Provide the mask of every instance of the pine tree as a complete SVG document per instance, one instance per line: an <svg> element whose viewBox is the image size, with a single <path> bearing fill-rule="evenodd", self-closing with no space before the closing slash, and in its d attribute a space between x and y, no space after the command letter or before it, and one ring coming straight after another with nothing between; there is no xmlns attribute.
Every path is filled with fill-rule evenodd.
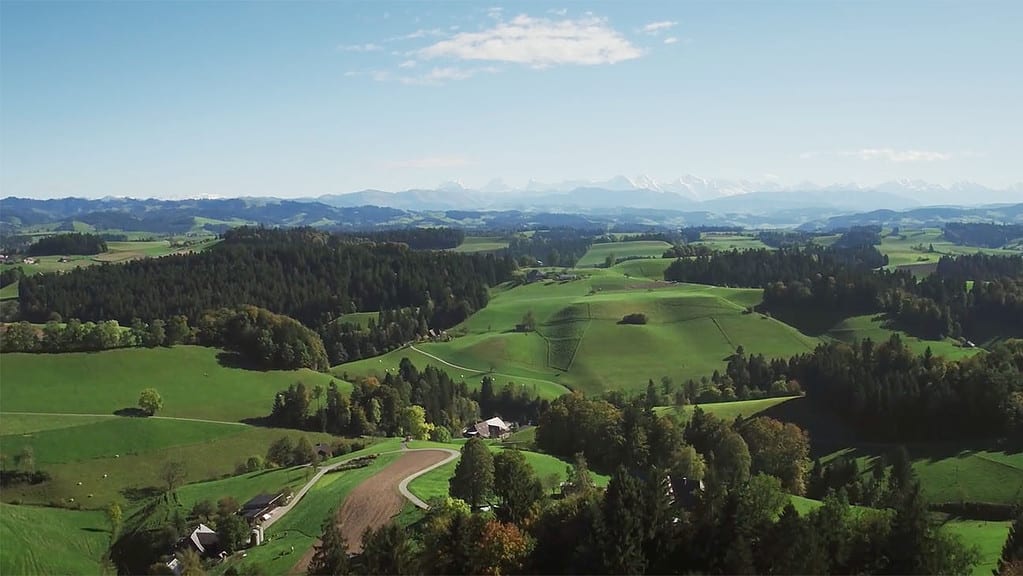
<svg viewBox="0 0 1023 576"><path fill-rule="evenodd" d="M307 573L316 576L342 576L350 573L349 561L346 542L341 532L340 527L335 521L336 514L332 513L324 522L321 542L316 546L314 555L310 562Z"/></svg>
<svg viewBox="0 0 1023 576"><path fill-rule="evenodd" d="M1023 512L1015 520L1011 526L999 560L997 569L993 571L995 576L1003 576L1023 574Z"/></svg>
<svg viewBox="0 0 1023 576"><path fill-rule="evenodd" d="M493 493L494 483L494 462L493 457L486 445L478 438L471 438L461 450L461 457L456 467L454 476L449 480L450 492L452 496L466 501L474 509L481 507Z"/></svg>

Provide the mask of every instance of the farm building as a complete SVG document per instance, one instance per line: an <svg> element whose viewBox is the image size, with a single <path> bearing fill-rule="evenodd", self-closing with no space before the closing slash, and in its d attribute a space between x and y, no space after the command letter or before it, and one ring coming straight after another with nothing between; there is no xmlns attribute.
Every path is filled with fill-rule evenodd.
<svg viewBox="0 0 1023 576"><path fill-rule="evenodd" d="M239 513L242 516L251 524L257 524L268 514L277 507L284 503L285 496L283 492L274 495L264 493L254 497L245 503Z"/></svg>
<svg viewBox="0 0 1023 576"><path fill-rule="evenodd" d="M193 530L188 539L188 544L195 549L198 554L203 557L213 556L218 550L219 546L219 539L215 530L201 523Z"/></svg>
<svg viewBox="0 0 1023 576"><path fill-rule="evenodd" d="M503 438L507 436L511 433L511 426L498 417L494 417L487 420L475 423L467 428L464 432L464 437L497 438Z"/></svg>
<svg viewBox="0 0 1023 576"><path fill-rule="evenodd" d="M321 459L325 459L333 457L333 450L330 444L320 442L314 445L314 451L318 454Z"/></svg>

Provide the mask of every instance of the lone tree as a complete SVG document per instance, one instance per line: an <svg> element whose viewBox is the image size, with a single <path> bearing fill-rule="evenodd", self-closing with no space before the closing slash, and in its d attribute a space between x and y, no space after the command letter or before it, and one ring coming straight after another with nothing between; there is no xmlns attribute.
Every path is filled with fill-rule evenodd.
<svg viewBox="0 0 1023 576"><path fill-rule="evenodd" d="M166 485L168 492L173 491L181 482L185 477L187 473L186 468L184 463L179 461L168 461L162 466L160 473L160 477Z"/></svg>
<svg viewBox="0 0 1023 576"><path fill-rule="evenodd" d="M519 450L505 450L498 454L494 459L495 480L494 485L496 494L501 500L508 518L515 522L523 520L529 513L532 506L543 497L543 487L532 467Z"/></svg>
<svg viewBox="0 0 1023 576"><path fill-rule="evenodd" d="M486 445L478 438L471 438L463 447L461 451L461 457L456 467L454 476L450 480L450 494L467 502L473 509L477 509L486 502L488 497L493 493L494 485L494 462L493 457Z"/></svg>
<svg viewBox="0 0 1023 576"><path fill-rule="evenodd" d="M152 416L163 407L163 399L155 388L148 388L141 391L138 403L139 407L149 415Z"/></svg>

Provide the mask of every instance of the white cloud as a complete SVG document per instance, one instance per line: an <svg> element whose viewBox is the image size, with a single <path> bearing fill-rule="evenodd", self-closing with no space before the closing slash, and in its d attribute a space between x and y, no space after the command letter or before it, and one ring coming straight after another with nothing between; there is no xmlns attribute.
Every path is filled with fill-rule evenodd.
<svg viewBox="0 0 1023 576"><path fill-rule="evenodd" d="M391 37L384 40L388 42L419 39L427 37L440 37L445 35L445 32L439 28L433 28L431 29L418 29L413 32L407 34Z"/></svg>
<svg viewBox="0 0 1023 576"><path fill-rule="evenodd" d="M671 28L679 24L675 21L658 21L646 24L642 29L646 34L656 35Z"/></svg>
<svg viewBox="0 0 1023 576"><path fill-rule="evenodd" d="M642 51L608 25L605 19L590 17L577 20L553 20L520 15L507 22L501 22L482 32L464 32L421 49L417 53L423 59L446 58L518 63L537 68L569 64L588 65L611 64L636 58L642 55Z"/></svg>
<svg viewBox="0 0 1023 576"><path fill-rule="evenodd" d="M480 73L494 73L498 70L493 67L461 68L459 67L435 67L426 72L416 76L403 76L396 79L403 84L410 85L416 85L439 86L451 81L464 80L472 77Z"/></svg>
<svg viewBox="0 0 1023 576"><path fill-rule="evenodd" d="M825 151L809 151L799 154L800 159L806 160L829 156L833 157L856 158L863 161L872 161L876 160L897 163L930 162L951 160L954 156L952 153L913 149L875 148L863 148L856 150L848 150L831 152Z"/></svg>
<svg viewBox="0 0 1023 576"><path fill-rule="evenodd" d="M416 66L417 62L414 60L405 60L398 65L399 68L411 68Z"/></svg>
<svg viewBox="0 0 1023 576"><path fill-rule="evenodd" d="M340 50L351 52L373 52L382 50L382 46L371 43L367 43L365 44L345 45L339 46Z"/></svg>
<svg viewBox="0 0 1023 576"><path fill-rule="evenodd" d="M874 160L883 160L896 163L920 162L946 161L952 159L952 154L932 151L910 149L902 150L898 150L890 148L869 148L858 150L850 154L864 161Z"/></svg>
<svg viewBox="0 0 1023 576"><path fill-rule="evenodd" d="M551 9L547 10L548 13L553 14L559 16L565 16L568 12L567 8L562 8L560 9Z"/></svg>
<svg viewBox="0 0 1023 576"><path fill-rule="evenodd" d="M387 166L393 168L418 169L455 168L469 165L469 160L465 156L457 155L452 155L448 156L434 156L403 160L388 162Z"/></svg>
<svg viewBox="0 0 1023 576"><path fill-rule="evenodd" d="M672 36L667 38L662 42L667 45L678 43L677 42L680 40L676 37Z"/></svg>

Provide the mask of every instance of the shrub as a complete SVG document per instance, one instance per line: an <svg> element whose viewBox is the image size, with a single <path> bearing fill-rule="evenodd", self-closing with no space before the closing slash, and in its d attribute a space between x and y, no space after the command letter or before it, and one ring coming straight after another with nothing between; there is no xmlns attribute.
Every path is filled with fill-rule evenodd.
<svg viewBox="0 0 1023 576"><path fill-rule="evenodd" d="M620 324L625 324L642 325L647 324L648 320L647 316L642 313L632 313L624 316L620 322Z"/></svg>

